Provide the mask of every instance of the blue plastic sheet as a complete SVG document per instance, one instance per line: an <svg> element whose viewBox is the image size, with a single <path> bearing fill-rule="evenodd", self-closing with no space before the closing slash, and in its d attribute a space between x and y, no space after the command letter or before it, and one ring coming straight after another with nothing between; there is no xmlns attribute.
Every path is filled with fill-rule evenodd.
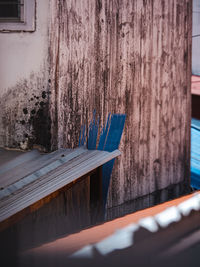
<svg viewBox="0 0 200 267"><path fill-rule="evenodd" d="M191 185L193 188L200 189L200 121L195 119L192 119L191 128Z"/></svg>
<svg viewBox="0 0 200 267"><path fill-rule="evenodd" d="M111 152L118 149L124 127L126 116L125 114L109 114L106 123L102 129L100 129L99 121L99 117L96 118L96 111L93 112L93 117L88 130L84 124L81 128L79 139L79 146L87 145L88 150L96 150L94 149L101 150ZM103 196L104 206L105 207L111 175L115 159L103 164L102 171L102 192ZM100 131L99 144L97 144L97 139L99 130Z"/></svg>

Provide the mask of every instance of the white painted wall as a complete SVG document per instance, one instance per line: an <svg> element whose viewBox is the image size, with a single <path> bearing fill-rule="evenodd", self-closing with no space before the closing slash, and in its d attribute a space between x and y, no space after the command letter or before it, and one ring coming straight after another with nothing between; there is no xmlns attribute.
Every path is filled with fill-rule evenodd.
<svg viewBox="0 0 200 267"><path fill-rule="evenodd" d="M42 69L47 68L48 44L48 24L49 4L49 0L36 0L36 32L20 32L0 33L0 81L0 96L6 92L9 88L14 87L16 83L20 82L21 79L29 79L31 73L38 73Z"/></svg>
<svg viewBox="0 0 200 267"><path fill-rule="evenodd" d="M192 74L196 75L200 75L200 4L200 0L193 0L193 26L192 37L193 35L192 42ZM197 36L198 34L199 36Z"/></svg>
<svg viewBox="0 0 200 267"><path fill-rule="evenodd" d="M43 109L40 103L48 102L47 96L44 100L42 94L43 91L47 92L49 87L48 81L49 77L48 51L49 49L49 36L48 32L49 26L49 20L50 0L36 0L36 27L34 32L8 32L6 33L0 32L0 105L1 109L0 116L0 147L16 147L26 148L25 144L29 144L29 140L35 136L34 124L33 121L37 120L37 111ZM23 112L26 108L27 112ZM30 119L32 120L32 124L31 125ZM41 125L37 127L41 128Z"/></svg>

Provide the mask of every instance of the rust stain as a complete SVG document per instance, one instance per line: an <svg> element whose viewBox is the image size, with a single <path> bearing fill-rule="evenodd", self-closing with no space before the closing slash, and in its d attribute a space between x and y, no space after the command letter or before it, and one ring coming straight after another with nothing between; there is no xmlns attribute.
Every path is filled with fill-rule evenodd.
<svg viewBox="0 0 200 267"><path fill-rule="evenodd" d="M191 194L186 196L185 196L172 201L167 202L163 204L155 206L156 207L146 209L114 220L100 225L95 226L91 228L83 230L81 232L73 234L67 236L37 247L29 250L24 253L26 254L39 255L47 253L47 254L58 252L63 252L69 255L89 244L93 244L99 242L105 238L111 235L116 231L132 223L138 223L138 221L146 217L150 216L154 216L159 213L170 207L176 206L193 196Z"/></svg>

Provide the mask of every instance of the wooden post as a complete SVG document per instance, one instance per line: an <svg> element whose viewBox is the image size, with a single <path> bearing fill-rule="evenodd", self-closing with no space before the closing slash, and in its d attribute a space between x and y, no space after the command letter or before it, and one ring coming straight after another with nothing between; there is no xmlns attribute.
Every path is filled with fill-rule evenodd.
<svg viewBox="0 0 200 267"><path fill-rule="evenodd" d="M90 175L90 208L91 220L91 224L95 224L99 222L102 222L104 218L103 206L102 187L102 167L98 167L100 168L97 168L95 173Z"/></svg>

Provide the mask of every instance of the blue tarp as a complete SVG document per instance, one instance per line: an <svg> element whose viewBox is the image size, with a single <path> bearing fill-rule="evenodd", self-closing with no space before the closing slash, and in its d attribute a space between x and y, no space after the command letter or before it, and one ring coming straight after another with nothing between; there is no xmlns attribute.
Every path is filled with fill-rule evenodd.
<svg viewBox="0 0 200 267"><path fill-rule="evenodd" d="M192 119L191 128L191 185L193 188L200 189L200 120L194 119Z"/></svg>

